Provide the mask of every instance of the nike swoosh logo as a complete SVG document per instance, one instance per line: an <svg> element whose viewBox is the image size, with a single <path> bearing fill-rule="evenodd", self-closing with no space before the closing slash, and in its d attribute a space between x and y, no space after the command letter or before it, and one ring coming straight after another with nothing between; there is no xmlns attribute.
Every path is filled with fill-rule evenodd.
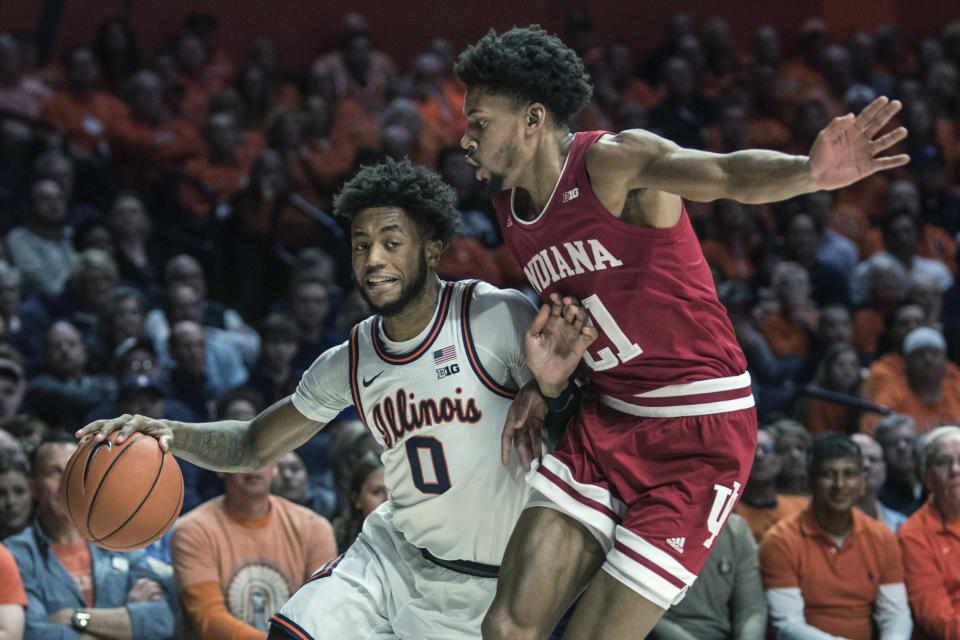
<svg viewBox="0 0 960 640"><path fill-rule="evenodd" d="M384 370L383 370L372 377L368 379L368 378L364 377L362 381L363 387L367 387L375 381L378 377L384 373Z"/></svg>

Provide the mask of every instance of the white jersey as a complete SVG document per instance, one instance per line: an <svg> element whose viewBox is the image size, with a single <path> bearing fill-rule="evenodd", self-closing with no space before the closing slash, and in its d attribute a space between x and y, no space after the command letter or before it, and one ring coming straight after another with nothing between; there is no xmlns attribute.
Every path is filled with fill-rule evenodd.
<svg viewBox="0 0 960 640"><path fill-rule="evenodd" d="M402 343L389 342L376 315L355 326L348 342L322 354L305 373L293 398L293 405L306 416L326 423L345 407L354 404L368 430L380 442L394 524L409 542L443 560L499 565L510 534L528 496L523 470L515 453L507 467L500 464L500 438L509 405L518 388L532 377L522 356L522 334L535 315L534 306L517 291L501 290L477 280L443 284L433 320L419 336Z"/></svg>

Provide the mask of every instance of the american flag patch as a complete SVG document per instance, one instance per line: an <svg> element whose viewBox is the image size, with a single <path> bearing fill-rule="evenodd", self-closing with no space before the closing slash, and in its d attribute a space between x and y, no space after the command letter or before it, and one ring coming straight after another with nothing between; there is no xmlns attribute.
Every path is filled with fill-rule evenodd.
<svg viewBox="0 0 960 640"><path fill-rule="evenodd" d="M440 365L450 361L456 359L456 353L454 344L434 351L433 354L435 365Z"/></svg>

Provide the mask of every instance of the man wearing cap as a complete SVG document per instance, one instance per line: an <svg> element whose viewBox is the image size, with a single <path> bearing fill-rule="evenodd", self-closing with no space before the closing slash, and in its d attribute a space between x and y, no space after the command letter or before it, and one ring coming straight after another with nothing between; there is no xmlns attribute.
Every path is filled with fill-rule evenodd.
<svg viewBox="0 0 960 640"><path fill-rule="evenodd" d="M919 327L908 333L903 342L903 352L905 360L904 376L892 378L876 393L875 402L886 406L896 412L911 416L915 420L917 433L927 433L940 425L960 423L960 376L946 366L946 341L940 332L928 327ZM861 422L861 430L867 432L871 431L880 416L866 414Z"/></svg>

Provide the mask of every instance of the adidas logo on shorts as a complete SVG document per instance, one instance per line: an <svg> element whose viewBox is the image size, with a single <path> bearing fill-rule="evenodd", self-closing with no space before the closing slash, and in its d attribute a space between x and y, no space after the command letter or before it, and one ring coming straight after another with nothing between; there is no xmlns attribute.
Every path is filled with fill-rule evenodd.
<svg viewBox="0 0 960 640"><path fill-rule="evenodd" d="M679 553L683 553L684 549L685 538L681 537L676 538L667 538L666 543Z"/></svg>

